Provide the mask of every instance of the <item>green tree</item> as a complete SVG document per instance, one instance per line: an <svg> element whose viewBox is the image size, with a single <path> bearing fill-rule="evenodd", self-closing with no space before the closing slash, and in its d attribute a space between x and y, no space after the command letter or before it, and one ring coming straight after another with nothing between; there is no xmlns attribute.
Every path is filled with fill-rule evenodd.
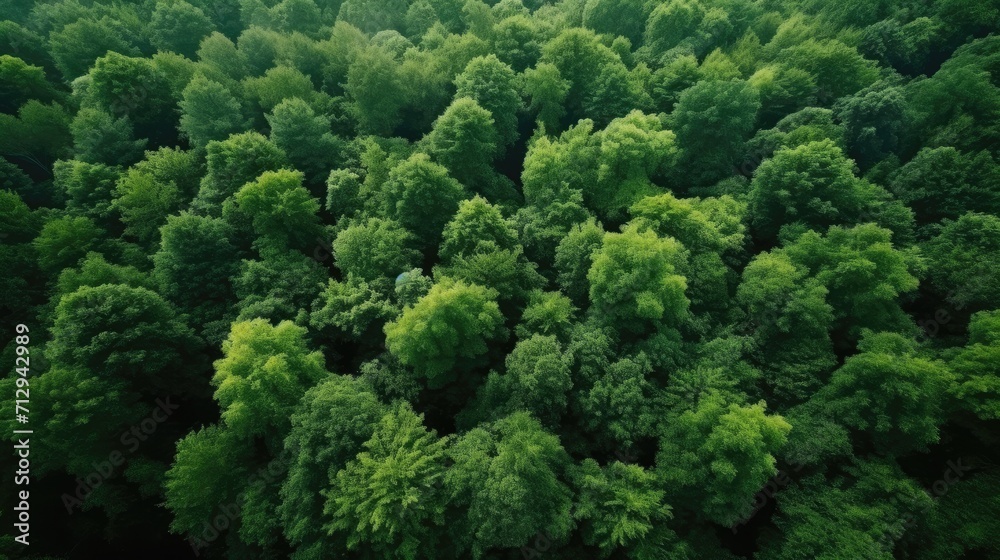
<svg viewBox="0 0 1000 560"><path fill-rule="evenodd" d="M139 55L138 51L109 17L99 19L85 18L73 22L53 32L49 38L49 47L56 66L66 80L72 80L87 73L96 60L109 52L114 52L129 56Z"/></svg>
<svg viewBox="0 0 1000 560"><path fill-rule="evenodd" d="M958 310L977 311L992 309L1000 292L1000 283L993 272L1000 261L1000 218L988 214L968 213L956 220L946 222L940 233L926 243L926 253L928 260L928 275L932 285Z"/></svg>
<svg viewBox="0 0 1000 560"><path fill-rule="evenodd" d="M98 378L125 381L135 390L148 394L166 390L173 392L177 383L195 383L197 369L187 360L192 360L202 343L177 316L173 308L156 293L144 288L108 284L95 287L84 286L62 298L56 308L51 332L52 340L47 347L47 356L55 362L70 367L85 367Z"/></svg>
<svg viewBox="0 0 1000 560"><path fill-rule="evenodd" d="M750 210L754 226L759 236L765 239L775 239L782 226L795 223L820 231L830 226L850 223L872 206L877 196L877 188L857 178L853 173L854 164L830 139L779 151L760 166L755 174L751 185Z"/></svg>
<svg viewBox="0 0 1000 560"><path fill-rule="evenodd" d="M153 11L150 21L150 30L152 43L160 50L172 51L190 58L194 57L202 39L214 31L215 27L212 22L201 9L181 0L175 2L158 4Z"/></svg>
<svg viewBox="0 0 1000 560"><path fill-rule="evenodd" d="M232 229L221 219L183 213L176 216L170 216L160 231L161 241L159 250L152 257L154 265L153 274L159 286L160 293L187 312L192 314L211 344L219 342L226 334L220 330L228 328L225 318L234 300L230 279L237 273L239 262L239 253L232 241Z"/></svg>
<svg viewBox="0 0 1000 560"><path fill-rule="evenodd" d="M634 45L639 45L643 37L644 25L649 14L646 3L636 0L586 0L583 11L583 24L598 33L616 35L624 37Z"/></svg>
<svg viewBox="0 0 1000 560"><path fill-rule="evenodd" d="M957 351L947 365L956 374L956 383L949 390L958 400L959 406L971 411L983 419L995 419L1000 417L1000 378L997 371L997 357L1000 352L1000 313L990 311L973 314L969 326L969 337L967 345Z"/></svg>
<svg viewBox="0 0 1000 560"><path fill-rule="evenodd" d="M680 176L701 185L709 185L730 176L742 155L744 144L753 128L760 105L759 95L748 83L741 81L702 81L681 93L672 117L673 125L681 151Z"/></svg>
<svg viewBox="0 0 1000 560"><path fill-rule="evenodd" d="M223 358L215 362L215 373L211 382L216 388L214 396L222 411L221 418L227 430L231 431L241 439L248 441L255 437L262 437L276 454L291 426L290 415L303 394L322 379L330 375L325 369L322 353L308 350L305 340L306 330L288 321L284 321L275 326L262 319L233 323L229 336L222 344Z"/></svg>
<svg viewBox="0 0 1000 560"><path fill-rule="evenodd" d="M238 100L225 86L206 77L202 74L197 74L183 90L182 99L179 104L181 112L179 130L186 135L193 147L205 147L209 142L226 140L230 135L246 130L248 124L243 116L242 108Z"/></svg>
<svg viewBox="0 0 1000 560"><path fill-rule="evenodd" d="M516 75L512 69L493 55L472 59L465 70L455 78L456 98L466 97L475 101L492 115L501 147L509 146L517 140L518 115L522 107Z"/></svg>
<svg viewBox="0 0 1000 560"><path fill-rule="evenodd" d="M192 204L192 208L218 215L223 202L246 184L253 181L265 171L277 171L286 166L287 159L285 153L257 132L247 132L234 135L222 141L211 141L207 146L207 173L203 179L197 196Z"/></svg>
<svg viewBox="0 0 1000 560"><path fill-rule="evenodd" d="M41 269L48 274L54 276L64 269L73 267L101 240L103 233L88 217L74 217L66 216L48 221L43 227L39 235L32 243L37 254L38 264Z"/></svg>
<svg viewBox="0 0 1000 560"><path fill-rule="evenodd" d="M685 411L669 423L663 433L656 464L660 475L668 484L667 500L677 507L684 505L715 523L730 526L746 517L752 510L754 495L777 471L775 456L781 451L791 427L781 416L766 415L764 403L747 406L725 403L720 397L709 395L699 401L694 409Z"/></svg>
<svg viewBox="0 0 1000 560"><path fill-rule="evenodd" d="M406 88L400 74L399 65L387 50L379 47L370 47L361 52L348 69L345 90L352 101L352 113L358 121L361 131L388 136L402 121L401 112L406 102L405 94Z"/></svg>
<svg viewBox="0 0 1000 560"><path fill-rule="evenodd" d="M246 184L237 191L233 198L240 211L249 216L257 234L262 237L261 242L286 247L303 249L311 246L320 235L321 229L318 214L321 205L302 184L304 175L299 171L280 170L263 172L255 181Z"/></svg>
<svg viewBox="0 0 1000 560"><path fill-rule="evenodd" d="M675 240L659 238L651 231L640 231L634 227L628 227L621 233L610 232L605 234L600 247L592 254L592 264L587 275L590 286L589 295L593 310L603 320L627 330L643 330L652 322L669 321L678 322L685 316L689 303L685 293L687 286L685 278L676 272L685 265L683 249Z"/></svg>
<svg viewBox="0 0 1000 560"><path fill-rule="evenodd" d="M428 379L429 385L440 387L455 379L457 369L487 352L487 342L504 339L507 333L503 325L503 318L496 303L497 293L489 289L443 278L412 307L407 307L399 318L385 326L387 349L403 363L414 368L417 374Z"/></svg>
<svg viewBox="0 0 1000 560"><path fill-rule="evenodd" d="M567 537L573 524L571 516L572 492L564 481L565 472L571 461L556 436L549 433L528 413L517 412L501 420L472 430L459 437L447 453L454 463L445 476L445 486L450 495L450 503L463 509L448 521L452 541L459 550L471 550L473 558L481 558L487 550L494 548L514 548L524 546L541 531L551 540L559 541Z"/></svg>
<svg viewBox="0 0 1000 560"><path fill-rule="evenodd" d="M325 495L328 499L324 510L332 519L328 526L331 533L346 532L347 549L357 549L361 544L381 557L415 559L432 553L440 536L439 526L443 525L446 496L440 481L445 477L445 441L424 426L422 416L414 413L409 404L401 403L387 412L381 419L361 452L337 473L334 485Z"/></svg>
<svg viewBox="0 0 1000 560"><path fill-rule="evenodd" d="M413 247L413 236L395 221L378 218L370 218L365 221L350 225L339 233L333 243L333 251L338 268L346 275L369 283L373 286L387 287L397 275L413 268L419 260L419 254Z"/></svg>
<svg viewBox="0 0 1000 560"><path fill-rule="evenodd" d="M518 342L505 361L505 371L502 375L492 371L479 393L479 406L495 419L520 410L529 412L549 428L556 428L568 405L567 395L572 387L570 368L571 359L554 336L536 335Z"/></svg>
<svg viewBox="0 0 1000 560"><path fill-rule="evenodd" d="M468 98L460 98L455 100L435 122L432 130L425 138L427 149L431 156L448 170L451 175L467 186L481 188L488 177L494 160L499 154L500 139L494 125L495 120L489 111L481 107L475 100Z"/></svg>
<svg viewBox="0 0 1000 560"><path fill-rule="evenodd" d="M7 113L13 113L26 102L32 99L44 102L53 101L57 95L55 90L46 80L44 70L40 67L30 65L20 58L4 54L0 58L0 78L3 84L0 88L0 94L3 100L0 104L0 112Z"/></svg>
<svg viewBox="0 0 1000 560"><path fill-rule="evenodd" d="M871 441L877 451L895 456L925 449L927 445L937 442L939 437L938 426L943 422L948 389L954 381L953 375L940 363L918 356L915 344L901 335L893 333L869 333L858 345L860 353L847 359L842 367L833 373L828 384L813 397L830 419L864 434L863 439Z"/></svg>
<svg viewBox="0 0 1000 560"><path fill-rule="evenodd" d="M611 556L617 550L628 550L635 558L648 558L667 549L676 536L664 525L671 517L671 508L663 502L664 491L657 487L655 475L639 466L616 461L602 467L592 459L586 459L574 470L573 479L577 494L573 517L582 523L585 542L590 546L599 546L603 557Z"/></svg>
<svg viewBox="0 0 1000 560"><path fill-rule="evenodd" d="M504 218L499 209L480 196L459 203L458 210L444 228L443 239L439 253L442 260L447 262L456 257L492 251L513 249L519 245L516 232L508 220Z"/></svg>
<svg viewBox="0 0 1000 560"><path fill-rule="evenodd" d="M288 98L277 105L267 119L271 129L270 138L273 143L287 154L289 162L297 169L305 174L306 181L310 184L321 184L327 177L331 169L341 160L342 141L332 134L330 118L324 115L317 115L308 103L298 98Z"/></svg>
<svg viewBox="0 0 1000 560"><path fill-rule="evenodd" d="M892 193L902 202L912 209L920 224L933 224L945 219L956 220L968 211L996 214L1000 211L1000 196L987 186L1000 181L1000 166L989 152L964 153L950 147L928 147L921 150L894 175L888 186Z"/></svg>
<svg viewBox="0 0 1000 560"><path fill-rule="evenodd" d="M392 168L382 189L382 196L387 214L412 232L417 238L421 247L427 249L437 247L441 240L442 231L458 210L460 201L466 197L466 192L462 185L448 175L448 171L443 167L431 161L426 154L417 153Z"/></svg>
<svg viewBox="0 0 1000 560"><path fill-rule="evenodd" d="M285 448L291 456L288 474L282 485L279 511L286 536L303 556L335 552L336 543L331 542L324 527L333 521L324 512L324 499L321 492L332 487L337 473L362 450L364 443L371 438L385 413L385 407L363 382L348 376L332 375L304 393L300 406L291 417L291 429L285 441Z"/></svg>
<svg viewBox="0 0 1000 560"><path fill-rule="evenodd" d="M125 116L136 126L138 131L154 145L162 145L172 142L176 135L177 120L173 109L177 102L173 97L167 78L150 59L126 56L111 52L96 60L89 74L90 84L86 93L100 109L106 111L114 117Z"/></svg>
<svg viewBox="0 0 1000 560"><path fill-rule="evenodd" d="M75 116L70 127L76 159L83 162L116 165L129 165L141 159L143 149L147 143L146 139L135 140L131 122L125 117L115 118L109 114L97 109L83 108Z"/></svg>

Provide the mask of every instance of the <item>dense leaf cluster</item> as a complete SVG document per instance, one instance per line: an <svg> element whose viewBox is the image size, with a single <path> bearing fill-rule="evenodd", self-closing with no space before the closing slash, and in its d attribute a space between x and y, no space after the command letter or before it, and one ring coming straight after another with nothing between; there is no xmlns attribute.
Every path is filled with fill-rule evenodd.
<svg viewBox="0 0 1000 560"><path fill-rule="evenodd" d="M83 554L258 559L392 558L885 559L1000 558L1000 308L1000 4L995 0L199 0L142 1L15 0L0 7L0 301L3 365L14 364L13 325L31 327L33 554L58 558ZM178 411L145 430L166 398ZM3 402L14 399L14 373L0 380ZM23 554L4 536L0 553ZM145 437L127 444L137 425Z"/></svg>

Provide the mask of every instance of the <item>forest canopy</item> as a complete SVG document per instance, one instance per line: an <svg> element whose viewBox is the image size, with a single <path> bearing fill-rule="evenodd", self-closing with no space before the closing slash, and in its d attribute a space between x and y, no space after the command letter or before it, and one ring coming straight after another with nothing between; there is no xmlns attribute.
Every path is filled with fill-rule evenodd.
<svg viewBox="0 0 1000 560"><path fill-rule="evenodd" d="M466 0L13 0L0 5L0 352L5 433L31 428L31 544L0 536L0 558L470 559L1000 559L1000 2L996 0ZM12 527L17 453L4 463L2 521ZM16 391L30 386L30 421L15 420Z"/></svg>

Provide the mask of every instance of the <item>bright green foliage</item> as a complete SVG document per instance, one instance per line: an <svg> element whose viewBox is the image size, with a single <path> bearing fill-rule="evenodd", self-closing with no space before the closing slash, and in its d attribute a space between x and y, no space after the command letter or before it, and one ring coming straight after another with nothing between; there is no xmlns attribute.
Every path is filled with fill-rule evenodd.
<svg viewBox="0 0 1000 560"><path fill-rule="evenodd" d="M498 154L501 139L494 125L495 120L490 112L479 105L475 100L468 98L460 98L455 100L435 122L432 131L425 139L428 151L435 160L449 170L450 174L465 185L478 186L485 180L484 172Z"/></svg>
<svg viewBox="0 0 1000 560"><path fill-rule="evenodd" d="M364 445L364 449L338 473L332 489L326 494L327 502L323 511L333 517L327 528L332 532L346 532L348 549L354 549L363 543L384 558L412 559L425 557L433 552L440 530L435 527L444 524L445 492L439 483L445 475L445 442L423 426L422 416L414 413L408 404L401 404L386 413L378 423L372 436Z"/></svg>
<svg viewBox="0 0 1000 560"><path fill-rule="evenodd" d="M214 397L222 410L221 418L226 428L245 440L260 436L273 445L279 445L290 426L290 414L294 406L305 391L330 373L325 371L323 356L318 352L310 352L304 340L305 330L286 320L274 326L261 318L250 321L234 323L228 338L222 344L223 358L215 362L215 374L211 380L216 389Z"/></svg>
<svg viewBox="0 0 1000 560"><path fill-rule="evenodd" d="M577 504L574 509L574 517L584 524L584 539L587 544L599 546L604 557L609 556L619 549L633 550L637 557L645 558L644 552L657 550L666 545L666 540L671 536L669 530L664 530L664 523L671 518L670 507L663 503L664 492L657 488L655 474L645 471L641 466L624 464L617 460L602 468L594 459L586 459L574 474L574 485L578 491Z"/></svg>
<svg viewBox="0 0 1000 560"><path fill-rule="evenodd" d="M202 39L214 30L214 25L201 9L181 0L172 3L159 4L153 12L150 23L153 43L159 50L172 51L193 58Z"/></svg>
<svg viewBox="0 0 1000 560"><path fill-rule="evenodd" d="M456 98L466 97L475 101L483 108L490 112L494 120L500 145L509 146L517 140L518 114L522 105L518 90L516 76L511 68L492 55L473 59L462 73L455 78Z"/></svg>
<svg viewBox="0 0 1000 560"><path fill-rule="evenodd" d="M834 420L848 427L863 432L880 452L895 455L922 448L937 441L939 436L937 427L941 422L944 414L946 391L953 381L953 376L943 365L917 356L912 342L895 333L881 333L867 335L859 345L860 353L847 359L843 366L831 375L830 382L813 397L821 402L823 410Z"/></svg>
<svg viewBox="0 0 1000 560"><path fill-rule="evenodd" d="M442 278L430 291L413 306L406 308L399 319L386 325L386 347L403 363L414 368L418 375L426 377L432 386L441 386L454 379L456 366L481 356L488 350L487 342L505 338L506 333L496 301L497 293L487 288Z"/></svg>
<svg viewBox="0 0 1000 560"><path fill-rule="evenodd" d="M66 217L49 220L42 229L39 235L32 243L38 256L38 265L45 272L53 275L65 269L74 267L99 241L103 233L88 217Z"/></svg>
<svg viewBox="0 0 1000 560"><path fill-rule="evenodd" d="M820 101L825 102L858 92L876 81L878 73L874 63L861 57L855 49L837 40L820 41L811 39L799 45L790 48L783 52L783 59L792 66L803 69L814 76L819 92Z"/></svg>
<svg viewBox="0 0 1000 560"><path fill-rule="evenodd" d="M573 305L571 300L559 292L543 292L539 290L531 292L528 305L524 310L515 332L520 340L528 338L533 334L550 335L560 339L567 338L577 309Z"/></svg>
<svg viewBox="0 0 1000 560"><path fill-rule="evenodd" d="M728 405L718 397L708 396L699 401L695 410L686 411L670 422L664 430L656 466L667 483L668 501L673 504L687 503L713 522L728 526L742 519L751 512L754 495L777 471L775 455L781 451L791 426L780 416L766 414L763 403L750 406Z"/></svg>
<svg viewBox="0 0 1000 560"><path fill-rule="evenodd" d="M824 140L777 152L774 157L764 162L754 175L751 187L750 210L758 236L773 240L783 224L800 223L818 231L823 231L829 226L854 222L873 202L876 195L873 187L856 178L853 172L853 164L831 140Z"/></svg>
<svg viewBox="0 0 1000 560"><path fill-rule="evenodd" d="M922 269L923 264L919 256L910 251L897 250L891 243L891 233L872 224L846 229L832 226L825 237L811 231L804 234L785 249L793 262L806 267L810 272L829 292L828 301L833 309L839 330L845 331L849 340L857 340L865 327L875 331L904 332L910 329L910 320L899 307L899 296L917 289L918 282L914 274Z"/></svg>
<svg viewBox="0 0 1000 560"><path fill-rule="evenodd" d="M210 142L207 147L207 174L202 181L200 190L192 206L203 210L217 212L224 200L231 196L245 184L255 180L264 171L276 171L285 166L286 154L257 132L248 132L232 136L222 141Z"/></svg>
<svg viewBox="0 0 1000 560"><path fill-rule="evenodd" d="M755 353L756 362L770 374L765 379L780 402L804 400L813 393L836 364L830 332L834 318L833 310L827 302L828 290L816 280L808 278L808 271L791 261L787 255L764 253L756 257L745 269L736 294L737 300L747 312L757 349Z"/></svg>
<svg viewBox="0 0 1000 560"><path fill-rule="evenodd" d="M221 141L245 129L247 125L242 113L242 108L236 97L223 85L200 74L189 82L183 91L179 105L182 113L180 119L180 131L186 135L193 146L203 147L212 141Z"/></svg>
<svg viewBox="0 0 1000 560"><path fill-rule="evenodd" d="M119 284L139 288L146 288L152 290L156 288L153 278L131 266L122 266L109 263L100 253L91 252L81 259L77 268L65 268L58 277L57 288L59 295L65 295L71 293L84 286L96 287L106 284Z"/></svg>
<svg viewBox="0 0 1000 560"><path fill-rule="evenodd" d="M561 77L558 67L550 63L539 63L536 67L527 69L524 74L524 90L531 100L530 111L535 114L538 124L545 127L546 131L556 131L560 128L559 124L566 112L563 104L570 88L570 84Z"/></svg>
<svg viewBox="0 0 1000 560"><path fill-rule="evenodd" d="M221 508L235 508L238 504L237 497L246 480L249 468L247 461L252 452L251 446L237 437L236 433L221 426L210 426L193 432L178 441L173 465L166 475L165 487L166 505L175 515L170 527L176 532L192 534L204 538L204 523L219 514Z"/></svg>
<svg viewBox="0 0 1000 560"><path fill-rule="evenodd" d="M240 210L250 216L254 229L266 242L296 248L304 248L313 243L320 233L320 226L317 214L321 204L302 186L303 174L295 171L281 170L264 172L254 182L248 183L238 190L233 198Z"/></svg>
<svg viewBox="0 0 1000 560"><path fill-rule="evenodd" d="M382 329L386 321L395 318L399 311L383 296L381 283L373 286L354 275L350 275L345 282L330 280L328 285L316 301L310 317L310 325L319 330L331 326L358 339L372 338L379 342L383 340Z"/></svg>
<svg viewBox="0 0 1000 560"><path fill-rule="evenodd" d="M296 97L309 101L319 98L314 89L313 83L309 77L296 68L288 65L279 65L266 71L264 76L246 79L243 84L247 95L262 113L272 112L283 100Z"/></svg>
<svg viewBox="0 0 1000 560"><path fill-rule="evenodd" d="M106 0L13 0L0 8L0 363L11 365L0 381L3 409L30 408L30 423L0 419L14 445L32 426L32 506L58 499L72 516L31 508L33 523L73 539L33 539L32 557L62 558L102 551L136 558L155 556L186 538L192 556L237 559L606 559L933 560L998 557L996 423L1000 415L1000 36L998 0L180 0L129 2ZM17 556L17 527L0 541L0 557Z"/></svg>
<svg viewBox="0 0 1000 560"><path fill-rule="evenodd" d="M972 316L969 327L970 336L968 344L956 353L948 365L958 378L956 384L950 390L963 406L984 419L1000 419L1000 376L998 372L1000 349L1000 314L994 312L979 312Z"/></svg>
<svg viewBox="0 0 1000 560"><path fill-rule="evenodd" d="M444 262L450 262L453 258L501 250L511 250L518 246L517 235L510 223L502 215L499 209L480 196L476 196L472 199L461 202L453 219L445 226L439 255Z"/></svg>
<svg viewBox="0 0 1000 560"><path fill-rule="evenodd" d="M181 196L175 183L163 183L151 174L142 172L134 168L118 179L115 190L115 198L112 205L121 215L121 220L126 226L126 233L147 244L155 242L159 235L159 229L162 224L159 220L177 210L180 206Z"/></svg>
<svg viewBox="0 0 1000 560"><path fill-rule="evenodd" d="M454 463L445 476L445 484L452 502L465 510L448 524L454 545L461 549L470 549L473 558L481 558L486 550L495 547L519 547L527 544L537 533L542 532L552 540L561 540L567 536L573 523L570 510L572 493L564 481L564 472L569 463L569 458L556 437L544 430L538 422L527 413L518 412L496 422L463 434L449 449L449 457Z"/></svg>
<svg viewBox="0 0 1000 560"><path fill-rule="evenodd" d="M389 173L388 178L382 190L382 196L387 214L415 234L421 247L428 248L437 246L440 242L443 229L459 208L459 201L466 197L466 192L462 185L449 176L447 170L442 166L432 162L426 154L417 153L394 167Z"/></svg>
<svg viewBox="0 0 1000 560"><path fill-rule="evenodd" d="M660 238L650 231L640 231L634 227L628 227L621 233L606 233L599 248L593 253L591 266L587 276L590 286L589 295L593 310L603 319L626 330L640 330L650 322L668 321L675 322L683 318L688 306L688 300L685 295L687 280L676 272L683 265L684 257L681 245L671 238Z"/></svg>
<svg viewBox="0 0 1000 560"><path fill-rule="evenodd" d="M288 98L274 107L273 113L267 116L271 131L270 138L275 145L286 153L291 164L297 169L305 174L307 182L313 184L322 182L333 164L339 160L341 143L331 132L330 119L323 115L316 115L314 110L304 100L297 98Z"/></svg>
<svg viewBox="0 0 1000 560"><path fill-rule="evenodd" d="M612 221L622 221L626 210L642 196L657 193L650 180L654 176L661 175L674 164L677 151L674 134L668 130L662 130L662 124L657 117L634 111L625 116L614 120L602 131L594 135L599 147L596 157L596 182L592 185L583 185L584 202L602 218Z"/></svg>
<svg viewBox="0 0 1000 560"><path fill-rule="evenodd" d="M759 121L762 128L775 124L784 117L806 106L816 91L815 81L809 73L801 69L780 64L766 66L758 70L748 78L748 83L759 92L761 103L761 109L758 115Z"/></svg>
<svg viewBox="0 0 1000 560"><path fill-rule="evenodd" d="M339 233L333 243L333 251L338 268L347 275L379 286L386 285L399 274L412 268L419 261L419 254L413 247L413 236L394 221L377 218L371 218L365 221L350 225Z"/></svg>
<svg viewBox="0 0 1000 560"><path fill-rule="evenodd" d="M680 163L684 180L707 185L730 176L730 169L736 166L746 140L753 128L760 105L759 95L750 85L742 81L713 82L702 81L681 93L672 117L673 125L677 140L683 150Z"/></svg>
<svg viewBox="0 0 1000 560"><path fill-rule="evenodd" d="M482 401L479 406L491 411L494 416L501 417L518 410L529 412L546 426L555 428L567 407L567 394L572 387L570 375L570 359L554 336L535 335L519 342L505 360L506 369L504 374L491 373L480 393L479 397Z"/></svg>
<svg viewBox="0 0 1000 560"><path fill-rule="evenodd" d="M513 302L518 304L527 299L529 292L542 287L546 280L536 272L536 265L526 259L520 247L513 249L484 249L490 245L486 243L480 246L481 252L454 257L446 266L435 267L435 276L443 276L486 287L500 293L500 300L506 303ZM506 316L510 314L510 307L505 305L503 310Z"/></svg>
<svg viewBox="0 0 1000 560"><path fill-rule="evenodd" d="M300 409L291 416L291 430L285 441L285 449L292 455L288 475L281 489L282 502L279 510L288 540L302 547L326 551L332 548L325 540L326 531L323 527L332 520L324 514L324 501L321 491L331 487L335 481L331 475L351 461L371 437L385 412L385 407L363 383L347 376L332 375L303 394Z"/></svg>

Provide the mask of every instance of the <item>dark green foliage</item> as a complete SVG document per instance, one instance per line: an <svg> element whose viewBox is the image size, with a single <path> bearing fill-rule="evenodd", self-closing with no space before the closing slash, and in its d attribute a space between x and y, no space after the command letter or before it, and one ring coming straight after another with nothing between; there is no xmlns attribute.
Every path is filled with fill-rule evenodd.
<svg viewBox="0 0 1000 560"><path fill-rule="evenodd" d="M4 490L30 489L31 550L19 548L20 524L0 540L0 558L152 557L278 560L373 559L905 559L998 558L1000 371L1000 7L996 0L156 0L12 0L0 8L0 315L3 409L16 411L1 422L13 444L30 435L30 487L9 478Z"/></svg>

